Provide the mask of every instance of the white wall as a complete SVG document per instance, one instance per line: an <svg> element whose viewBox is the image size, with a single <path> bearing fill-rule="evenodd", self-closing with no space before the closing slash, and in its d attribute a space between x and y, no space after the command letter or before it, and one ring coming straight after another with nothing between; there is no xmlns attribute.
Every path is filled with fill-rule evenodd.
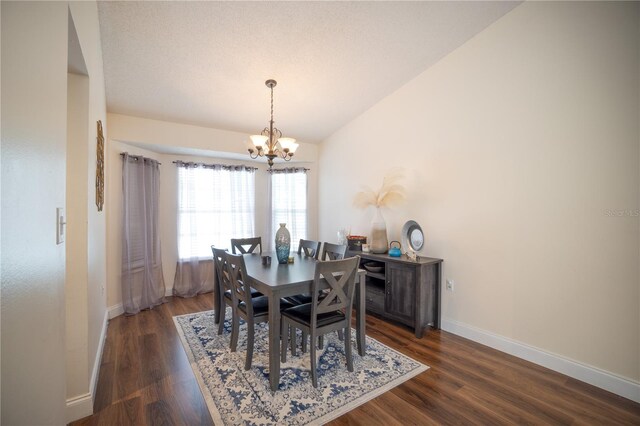
<svg viewBox="0 0 640 426"><path fill-rule="evenodd" d="M88 321L87 348L88 364L90 368L89 382L84 386L90 394L89 404L92 409L92 401L94 397L106 324L106 210L98 212L95 202L96 155L97 141L97 121L102 120L105 143L108 137L105 88L101 43L98 18L97 2L81 2L69 2L69 6L75 25L90 79L89 96L89 116L87 148L87 195L85 201L87 205L87 237L86 246L87 268L87 317ZM68 393L69 398L75 396Z"/></svg>
<svg viewBox="0 0 640 426"><path fill-rule="evenodd" d="M102 352L102 345L106 328L106 298L104 287L106 282L105 213L97 210L95 199L97 120L106 121L106 107L102 58L97 7L95 2L70 2L69 8L80 46L69 48L70 62L77 57L85 64L86 77L73 77L70 81L82 79L88 103L82 105L81 111L69 111L68 137L70 142L67 146L67 171L73 171L67 182L67 220L68 225L66 293L67 333L67 421L75 420L93 413L93 402ZM75 135L76 141L71 140L74 128L81 128L81 134Z"/></svg>
<svg viewBox="0 0 640 426"><path fill-rule="evenodd" d="M640 369L639 173L639 3L532 2L521 5L474 38L324 141L320 151L319 221L321 239L333 239L338 228L349 227L356 233L367 232L373 212L355 211L351 200L362 184L379 185L386 169L402 165L408 173L409 203L386 214L390 237L397 240L404 221L413 219L422 225L427 239L423 255L444 258L444 277L455 280L455 292L443 292L444 322L524 344L538 350L623 379L638 400Z"/></svg>
<svg viewBox="0 0 640 426"><path fill-rule="evenodd" d="M56 207L65 207L65 189L67 42L67 21L68 11L66 3L2 2L1 88L2 168L2 248L1 253L2 285L1 315L2 333L1 379L2 389L2 424L65 424L65 308L64 299L65 245L56 245L55 228Z"/></svg>
<svg viewBox="0 0 640 426"><path fill-rule="evenodd" d="M87 292L88 286L87 239L88 207L86 202L88 190L87 169L88 133L89 80L88 76L69 73L67 81L67 165L66 188L66 234L65 238L66 254L65 294L66 310L66 346L67 396L71 397L87 393L90 374L88 351L88 299Z"/></svg>
<svg viewBox="0 0 640 426"><path fill-rule="evenodd" d="M122 163L120 153L126 151L131 154L149 157L160 162L160 211L159 216L163 271L167 294L171 294L178 256L177 249L177 169L173 162L177 160L222 164L244 164L257 167L256 178L256 234L265 237L267 230L267 199L266 194L269 176L265 160L254 162L249 159L244 141L249 138L246 134L114 114L108 114L110 140L107 144L108 168L106 177L108 181L107 214L107 265L108 269L107 302L112 316L122 313L121 282L120 278L122 249L121 238L122 191ZM295 157L306 162L296 162L295 165L309 168L309 238L317 238L317 192L318 182L315 158L317 150L315 145L301 144ZM184 152L185 149L201 155L192 155L157 153L166 151ZM278 162L279 165L292 163Z"/></svg>
<svg viewBox="0 0 640 426"><path fill-rule="evenodd" d="M100 343L105 324L106 303L101 287L105 282L104 214L96 211L95 206L86 200L94 199L96 120L106 118L104 87L96 4L88 2L2 2L2 193L2 234L2 373L3 401L2 422L9 424L60 424L92 412L93 386L99 365ZM84 128L89 130L82 147L82 136L70 130L73 141L80 149L72 154L74 165L70 175L88 182L74 187L71 216L77 229L83 229L73 250L83 254L84 265L70 273L75 285L65 291L65 244L55 245L55 208L66 206L67 122L67 81L69 12L73 19L90 79L88 105L84 100ZM73 303L69 320L77 325L68 341L65 336L65 298ZM77 361L64 366L68 356ZM85 202L85 208L78 208L77 202Z"/></svg>
<svg viewBox="0 0 640 426"><path fill-rule="evenodd" d="M106 331L106 297L104 288L106 281L105 212L98 212L95 202L97 128L96 121L101 120L106 131L106 104L101 45L97 8L96 2L69 2L69 8L78 38L81 56L86 66L88 90L88 105L83 105L84 113L69 118L69 132L74 125L83 129L82 136L67 153L67 161L74 163L68 166L78 174L72 178L84 183L67 182L67 188L76 186L76 192L67 195L67 206L73 205L73 209L68 209L70 231L74 226L81 227L80 239L74 246L68 245L66 254L73 259L67 259L67 357L67 422L93 414L93 402L102 352L102 345ZM80 212L81 216L76 217L79 223L73 224L71 214ZM68 280L71 273L75 273L72 281Z"/></svg>

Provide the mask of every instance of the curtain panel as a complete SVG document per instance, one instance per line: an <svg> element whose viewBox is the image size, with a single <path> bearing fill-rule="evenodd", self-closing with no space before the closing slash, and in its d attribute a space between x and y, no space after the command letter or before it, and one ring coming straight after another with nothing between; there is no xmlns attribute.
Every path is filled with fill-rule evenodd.
<svg viewBox="0 0 640 426"><path fill-rule="evenodd" d="M253 237L255 230L255 168L244 166L196 163L175 161L178 171L178 258L174 280L173 294L182 297L190 297L213 290L216 282L211 246L230 248L230 238Z"/></svg>
<svg viewBox="0 0 640 426"><path fill-rule="evenodd" d="M291 251L297 251L300 239L307 239L308 231L308 184L307 173L309 169L294 167L275 169L270 170L268 206L269 224L266 243L270 251L275 251L275 235L280 223L285 223L291 235Z"/></svg>
<svg viewBox="0 0 640 426"><path fill-rule="evenodd" d="M122 255L122 273L121 278L123 305L125 314L135 314L144 309L149 309L165 302L165 285L162 272L161 249L158 220L159 183L159 163L152 159L123 153L122 186L123 196Z"/></svg>

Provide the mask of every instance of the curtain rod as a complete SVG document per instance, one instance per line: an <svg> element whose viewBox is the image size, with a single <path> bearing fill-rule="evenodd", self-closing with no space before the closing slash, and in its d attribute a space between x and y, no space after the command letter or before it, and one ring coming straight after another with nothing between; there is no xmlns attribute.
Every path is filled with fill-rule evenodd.
<svg viewBox="0 0 640 426"><path fill-rule="evenodd" d="M306 172L311 170L312 169L301 167L288 167L290 168L276 169L268 169L267 171L270 173L275 173L286 172L290 171L295 172L302 171L306 173Z"/></svg>
<svg viewBox="0 0 640 426"><path fill-rule="evenodd" d="M246 170L256 171L259 168L250 166L242 165L237 165L215 164L210 164L199 162L187 162L179 160L171 162L178 165L185 165L202 166L206 168L212 168L216 167L227 168L243 168Z"/></svg>
<svg viewBox="0 0 640 426"><path fill-rule="evenodd" d="M128 154L130 158L135 159L133 160L138 161L140 158L149 160L154 161L159 165L163 164L159 162L159 161L139 155L131 155L125 152L121 152L120 155L121 156L125 156L123 155Z"/></svg>

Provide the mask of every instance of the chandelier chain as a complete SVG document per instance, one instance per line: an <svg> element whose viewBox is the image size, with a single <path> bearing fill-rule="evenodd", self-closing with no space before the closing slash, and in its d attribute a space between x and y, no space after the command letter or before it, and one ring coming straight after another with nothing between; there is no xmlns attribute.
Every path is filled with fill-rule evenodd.
<svg viewBox="0 0 640 426"><path fill-rule="evenodd" d="M273 123L273 112L274 108L273 95L273 86L270 87L271 93L271 120Z"/></svg>

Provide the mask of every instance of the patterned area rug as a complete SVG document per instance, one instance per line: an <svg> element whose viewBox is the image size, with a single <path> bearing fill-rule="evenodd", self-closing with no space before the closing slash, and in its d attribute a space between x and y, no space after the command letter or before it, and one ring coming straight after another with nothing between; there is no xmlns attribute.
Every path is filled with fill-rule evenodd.
<svg viewBox="0 0 640 426"><path fill-rule="evenodd" d="M355 342L355 330L351 330L354 359L354 373L347 372L343 342L339 340L336 332L325 335L323 350L318 350L318 389L312 386L310 372L310 355L299 350L294 358L288 350L287 362L281 364L280 390L271 393L268 377L268 323L256 325L256 336L252 368L248 372L244 370L246 351L246 324L241 323L237 353L230 353L230 310L226 314L225 332L218 337L212 311L173 317L186 352L214 422L227 425L243 424L268 425L312 425L326 423L428 369L428 367L384 345L370 337L366 337L366 356L360 357L357 353Z"/></svg>

